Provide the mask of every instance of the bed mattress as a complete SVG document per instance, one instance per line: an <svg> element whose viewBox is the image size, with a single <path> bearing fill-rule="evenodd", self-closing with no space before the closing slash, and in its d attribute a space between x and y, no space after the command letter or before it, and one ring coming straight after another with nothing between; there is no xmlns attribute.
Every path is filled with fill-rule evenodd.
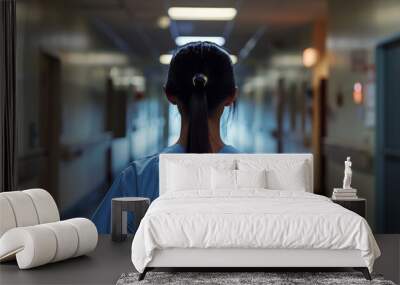
<svg viewBox="0 0 400 285"><path fill-rule="evenodd" d="M180 249L244 249L308 249L359 250L366 266L371 272L375 258L379 256L380 252L369 226L364 218L332 202L326 197L306 192L296 191L285 191L258 189L248 189L237 191L223 191L211 194L190 191L165 193L153 202L145 216L141 222L132 244L132 261L137 271L142 272L153 258L156 250L179 248Z"/></svg>

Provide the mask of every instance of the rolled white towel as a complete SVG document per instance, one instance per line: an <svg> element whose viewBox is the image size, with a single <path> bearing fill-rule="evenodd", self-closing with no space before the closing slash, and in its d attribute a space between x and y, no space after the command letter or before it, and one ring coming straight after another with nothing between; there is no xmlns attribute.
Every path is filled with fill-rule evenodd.
<svg viewBox="0 0 400 285"><path fill-rule="evenodd" d="M11 258L16 257L18 265L20 269L26 269L36 267L47 263L54 262L85 254L95 249L98 239L98 235L96 227L90 220L82 218L76 218L68 220L26 227L20 227L9 230L0 238L0 261L8 260Z"/></svg>

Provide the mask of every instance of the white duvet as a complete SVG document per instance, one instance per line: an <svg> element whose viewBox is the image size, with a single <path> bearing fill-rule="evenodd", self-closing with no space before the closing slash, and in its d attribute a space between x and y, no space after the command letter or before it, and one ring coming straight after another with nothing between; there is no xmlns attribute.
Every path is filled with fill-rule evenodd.
<svg viewBox="0 0 400 285"><path fill-rule="evenodd" d="M367 267L372 272L374 260L380 255L380 251L373 236L369 226L364 218L334 203L325 197L305 192L249 189L239 191L214 193L209 195L204 192L200 194L196 191L173 192L165 194L154 201L141 222L132 244L132 261L136 269L141 273L152 258L155 249L176 248L243 248L338 249L359 249Z"/></svg>

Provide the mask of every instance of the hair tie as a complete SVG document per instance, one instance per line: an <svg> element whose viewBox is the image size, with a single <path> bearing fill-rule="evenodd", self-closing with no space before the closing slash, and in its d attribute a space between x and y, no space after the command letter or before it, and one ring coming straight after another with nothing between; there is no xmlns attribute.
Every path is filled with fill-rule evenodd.
<svg viewBox="0 0 400 285"><path fill-rule="evenodd" d="M205 87L208 81L208 79L206 75L202 73L198 73L193 76L192 81L194 87Z"/></svg>

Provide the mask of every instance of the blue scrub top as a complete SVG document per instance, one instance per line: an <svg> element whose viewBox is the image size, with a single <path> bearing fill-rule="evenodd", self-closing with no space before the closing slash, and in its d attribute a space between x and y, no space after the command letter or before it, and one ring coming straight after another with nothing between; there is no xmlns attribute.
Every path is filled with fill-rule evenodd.
<svg viewBox="0 0 400 285"><path fill-rule="evenodd" d="M119 197L135 196L136 197L147 197L153 200L159 196L159 154L155 154L141 159L136 160L130 163L128 167L117 177L92 217L92 220L95 224L99 233L102 234L110 233L111 207L111 202L112 198ZM164 149L161 153L185 153L184 147L178 144L175 144ZM218 153L238 153L238 151L233 147L229 145L225 145ZM132 215L129 215L128 228L130 232L134 231L132 223Z"/></svg>

